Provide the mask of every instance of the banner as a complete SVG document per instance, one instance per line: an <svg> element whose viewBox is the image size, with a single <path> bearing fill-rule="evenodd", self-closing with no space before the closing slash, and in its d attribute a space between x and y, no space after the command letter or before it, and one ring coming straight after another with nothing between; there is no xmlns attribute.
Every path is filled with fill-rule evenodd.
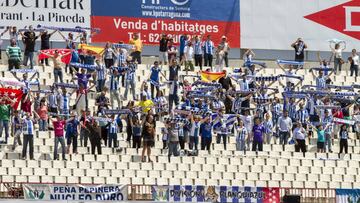
<svg viewBox="0 0 360 203"><path fill-rule="evenodd" d="M59 55L63 56L63 55L67 54L66 56L62 57L61 60L63 63L68 64L69 64L71 60L72 54L68 54L68 53L72 51L69 49L49 49L45 50L40 50L40 54L38 56L38 60L40 60L45 59L50 57L48 55L50 55L52 56L54 55L56 50L57 50Z"/></svg>
<svg viewBox="0 0 360 203"><path fill-rule="evenodd" d="M83 44L79 44L78 47L80 50L80 51L84 50L92 52L92 53L100 55L102 52L103 54L104 48L105 47L90 46L92 45Z"/></svg>
<svg viewBox="0 0 360 203"><path fill-rule="evenodd" d="M152 191L152 197L153 201L160 202L167 202L169 198L169 187L167 186L152 186L151 193Z"/></svg>
<svg viewBox="0 0 360 203"><path fill-rule="evenodd" d="M204 81L209 82L216 81L225 76L226 74L226 72L225 71L221 72L215 72L201 71L201 80Z"/></svg>
<svg viewBox="0 0 360 203"><path fill-rule="evenodd" d="M186 186L169 186L169 197L168 201L171 202L225 202L241 203L245 202L250 203L265 203L280 202L280 193L279 188L269 188L255 187L219 186L194 186L188 185ZM163 192L167 190L161 188ZM157 189L156 187L152 190Z"/></svg>
<svg viewBox="0 0 360 203"><path fill-rule="evenodd" d="M0 88L0 98L3 99L6 97L7 97L11 100L15 102L14 103L12 106L15 110L17 109L22 97L23 93L23 91L19 89L5 88ZM9 104L8 100L7 102L6 100L6 104Z"/></svg>
<svg viewBox="0 0 360 203"><path fill-rule="evenodd" d="M128 189L127 185L77 185L55 184L24 184L23 187L25 200L56 200L79 201L120 201L127 200Z"/></svg>
<svg viewBox="0 0 360 203"><path fill-rule="evenodd" d="M239 0L228 0L224 1L210 0L115 0L92 0L92 11L91 15L92 27L101 28L101 33L93 37L93 42L102 42L107 41L116 42L123 41L127 43L134 33L141 33L140 37L144 44L158 45L161 38L161 34L164 33L171 35L174 39L174 41L177 45L182 34L197 34L204 33L205 35L211 35L216 47L224 34L227 37L231 47L236 48L240 48L240 6Z"/></svg>
<svg viewBox="0 0 360 203"><path fill-rule="evenodd" d="M66 0L57 1L53 0L26 0L6 0L0 2L0 20L2 25L7 26L15 26L19 29L31 25L35 28L38 24L51 26L75 28L77 26L90 27L91 0ZM63 41L63 38L58 34L54 34L50 40ZM5 34L3 38L9 38L9 34Z"/></svg>
<svg viewBox="0 0 360 203"><path fill-rule="evenodd" d="M337 189L335 190L336 194L336 203L356 203L360 202L360 189Z"/></svg>
<svg viewBox="0 0 360 203"><path fill-rule="evenodd" d="M292 45L300 36L309 47L305 50L320 51L330 51L328 40L333 38L340 39L346 42L348 48L345 50L350 52L352 48L358 47L358 43L360 39L360 31L359 10L360 2L356 0L351 1L347 0L315 0L311 1L297 0L287 1L289 0L241 0L240 4L241 32L241 48L293 50Z"/></svg>

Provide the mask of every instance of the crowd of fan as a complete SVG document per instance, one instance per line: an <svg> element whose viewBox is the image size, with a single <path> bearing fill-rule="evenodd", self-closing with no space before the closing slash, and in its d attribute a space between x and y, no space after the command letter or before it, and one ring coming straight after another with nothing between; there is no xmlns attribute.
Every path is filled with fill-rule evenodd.
<svg viewBox="0 0 360 203"><path fill-rule="evenodd" d="M286 80L285 85L281 81L282 77L264 76L259 73L267 66L262 63L254 63L255 53L249 49L244 55L245 65L231 74L228 68L228 73L217 81L206 82L199 80L191 84L187 78L199 76L193 71L202 69L203 65L209 67L206 71L221 72L229 66L228 57L231 48L224 35L219 45L215 46L209 34L203 42L202 36L181 35L179 47L174 45L173 40L164 34L160 41L159 58L148 71L148 80L142 82L140 90L136 89L136 69L141 62L142 42L137 33L128 43L134 47L130 49L112 47L112 43L107 43L103 52L97 55L89 51L77 49L77 44L87 44L88 35L84 32L75 37L70 32L66 38L59 30L49 33L43 29L38 36L31 25L27 31L20 32L14 27L10 27L3 32L1 36L9 32L11 43L6 50L8 58L9 70L21 68L21 64L25 67L33 68L36 40L41 37L41 50L50 49L50 37L58 32L64 39L67 49L71 49L71 62L69 66L60 61L65 55L57 52L47 57L52 60L55 83L47 88L51 91L33 91L29 83L38 77L37 71L30 77L26 72L21 79L14 72L14 77L25 84L19 111L12 108L13 100L6 96L1 96L0 111L0 134L5 133L3 143L8 145L9 129L11 125L11 135L14 136L13 150L19 145L23 144L22 158L26 158L28 145L30 153L30 159L34 159L34 124L38 124L40 131L53 130L55 143L54 152L54 159L58 159L58 146L60 142L62 153L62 159L66 161L66 153L78 153L77 146L87 147L90 139L91 152L100 154L103 146L118 148L118 132L126 132L126 141L133 144L129 147L138 148L143 147L141 160L145 162L145 153L151 162L151 147L154 147L156 134L162 134L163 148L168 148L168 156L180 156L185 149L195 155L198 149L211 151L212 136L216 134L216 143L222 142L226 151L229 136L236 136L236 150L243 151L249 150L263 151L263 144L277 143L284 146L290 143L294 144L296 151L307 152L306 138L317 138L317 152L332 152L333 139L340 139L340 153L348 151L349 132L354 132L358 140L360 130L357 122L351 125L333 121L333 118L355 120L360 114L359 105L355 100L357 95L339 95L334 93L343 91L342 87L333 85L329 75L340 72L345 61L342 57L342 43L336 43L332 50L334 58L334 68L329 68L332 58L328 61L320 59L320 69L310 70L317 84L304 95L296 97L296 88L305 88L302 84L302 77L297 77L296 72L301 69L305 50L308 46L300 38L291 45L295 50L295 64L279 65L283 69ZM349 59L351 74L357 76L359 57L354 49ZM90 112L88 94L95 91L97 95L95 103L97 110ZM77 88L63 85L63 74L69 74ZM165 126L160 133L156 131L156 121L163 121ZM87 69L70 65L75 64L95 65L96 69ZM127 100L129 91L133 98L123 107L122 102ZM19 46L19 36L25 48L23 54ZM284 89L281 98L277 96L281 85ZM40 62L44 66L49 66L48 58ZM359 86L351 86L350 91L355 91ZM180 74L182 66L187 74ZM75 100L70 99L75 92L77 96ZM164 70L168 71L168 76L164 75ZM216 62L213 67L213 56ZM164 80L160 80L162 74Z"/></svg>

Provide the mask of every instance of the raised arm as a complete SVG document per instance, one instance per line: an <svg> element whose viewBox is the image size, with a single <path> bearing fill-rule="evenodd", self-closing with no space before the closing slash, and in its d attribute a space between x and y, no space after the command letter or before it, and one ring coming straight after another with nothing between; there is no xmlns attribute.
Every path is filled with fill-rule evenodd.
<svg viewBox="0 0 360 203"><path fill-rule="evenodd" d="M58 32L61 36L63 39L63 40L67 41L67 39L60 30L59 32L58 30Z"/></svg>

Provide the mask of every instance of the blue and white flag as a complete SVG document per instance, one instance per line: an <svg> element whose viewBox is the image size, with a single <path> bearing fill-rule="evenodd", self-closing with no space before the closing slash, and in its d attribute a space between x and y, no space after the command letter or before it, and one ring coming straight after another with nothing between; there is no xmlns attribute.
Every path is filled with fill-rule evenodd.
<svg viewBox="0 0 360 203"><path fill-rule="evenodd" d="M356 203L360 202L360 189L337 189L335 190L336 196L336 203Z"/></svg>
<svg viewBox="0 0 360 203"><path fill-rule="evenodd" d="M213 128L217 131L221 133L227 133L231 132L232 129L234 124L237 120L237 116L234 114L223 114L223 116L221 118L217 119L218 115L219 117L218 113L214 113L213 115L212 113L212 119L214 123L213 124Z"/></svg>
<svg viewBox="0 0 360 203"><path fill-rule="evenodd" d="M70 63L70 66L78 68L86 69L91 70L95 70L97 67L97 65L92 65L77 63Z"/></svg>
<svg viewBox="0 0 360 203"><path fill-rule="evenodd" d="M297 66L303 66L304 64L304 62L293 61L285 60L277 60L277 63L280 64L292 65Z"/></svg>

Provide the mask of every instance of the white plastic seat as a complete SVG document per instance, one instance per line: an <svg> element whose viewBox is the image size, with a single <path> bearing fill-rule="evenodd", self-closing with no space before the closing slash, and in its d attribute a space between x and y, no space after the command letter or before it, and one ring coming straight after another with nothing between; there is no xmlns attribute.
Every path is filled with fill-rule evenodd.
<svg viewBox="0 0 360 203"><path fill-rule="evenodd" d="M93 182L92 181L92 177L88 176L84 176L80 178L80 183L83 184L92 184Z"/></svg>
<svg viewBox="0 0 360 203"><path fill-rule="evenodd" d="M83 169L73 169L72 172L73 170L73 175L76 176L81 177L85 175L85 170Z"/></svg>
<svg viewBox="0 0 360 203"><path fill-rule="evenodd" d="M24 183L28 182L28 180L27 176L20 175L16 175L18 176L15 176L15 182L20 183Z"/></svg>
<svg viewBox="0 0 360 203"><path fill-rule="evenodd" d="M66 177L64 176L55 176L54 178L54 182L57 183L66 183L67 181Z"/></svg>
<svg viewBox="0 0 360 203"><path fill-rule="evenodd" d="M106 169L98 169L98 176L101 177L108 177L111 175L110 171L112 170Z"/></svg>
<svg viewBox="0 0 360 203"><path fill-rule="evenodd" d="M136 173L136 177L143 178L147 178L148 176L148 175L147 171L139 170L137 170Z"/></svg>
<svg viewBox="0 0 360 203"><path fill-rule="evenodd" d="M67 183L76 184L80 182L79 179L79 177L77 176L70 176L68 177L67 178L66 184Z"/></svg>
<svg viewBox="0 0 360 203"><path fill-rule="evenodd" d="M28 182L31 183L40 183L41 181L40 180L40 176L35 175L31 175L29 176L28 177Z"/></svg>
<svg viewBox="0 0 360 203"><path fill-rule="evenodd" d="M47 175L52 176L59 176L60 174L60 172L58 168L48 168L47 171Z"/></svg>
<svg viewBox="0 0 360 203"><path fill-rule="evenodd" d="M332 173L331 178L332 181L341 182L343 181L342 175L333 174Z"/></svg>

